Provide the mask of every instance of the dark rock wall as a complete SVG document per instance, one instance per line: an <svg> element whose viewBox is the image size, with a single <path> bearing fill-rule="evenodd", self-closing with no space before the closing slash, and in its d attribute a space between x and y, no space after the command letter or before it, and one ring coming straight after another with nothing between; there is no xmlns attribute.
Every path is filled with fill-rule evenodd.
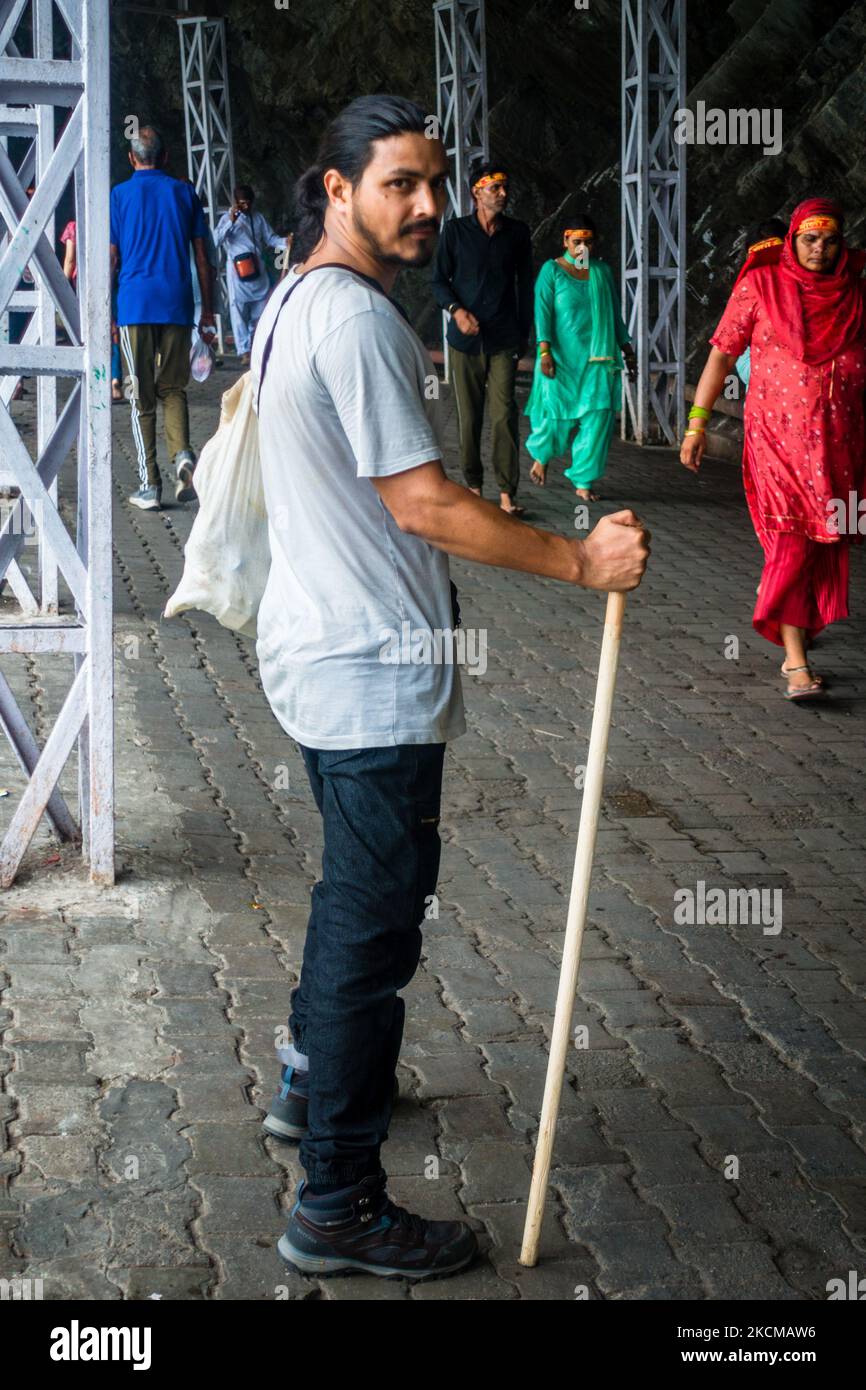
<svg viewBox="0 0 866 1390"><path fill-rule="evenodd" d="M866 242L866 0L735 0L729 5L688 0L689 105L780 108L784 141L779 156L765 156L759 147L698 145L688 149L689 272L688 333L690 357L701 359L738 263L747 225L757 218L787 214L803 195L826 191L847 205L851 240ZM289 9L277 10L271 0L208 0L201 12L226 15L228 23L231 102L237 176L259 190L260 204L280 230L291 226L292 183L311 158L323 123L355 95L386 89L415 97L431 113L435 108L432 5L426 0L289 0ZM619 266L620 0L589 0L588 10L577 10L566 0L487 0L491 151L508 162L516 188L511 211L532 225L539 262L554 252L560 217L587 205L602 226L606 258ZM173 146L175 171L185 172L184 133L175 21L117 9L112 21L113 178L127 175L122 117L129 112L161 124ZM421 273L402 276L399 292L425 337L434 341L439 327Z"/></svg>

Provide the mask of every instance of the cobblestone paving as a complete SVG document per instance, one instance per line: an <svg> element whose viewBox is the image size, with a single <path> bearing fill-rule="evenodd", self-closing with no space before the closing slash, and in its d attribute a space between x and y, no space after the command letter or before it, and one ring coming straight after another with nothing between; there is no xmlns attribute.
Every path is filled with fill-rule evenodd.
<svg viewBox="0 0 866 1390"><path fill-rule="evenodd" d="M426 923L424 964L410 988L398 1101L385 1154L394 1198L429 1216L468 1216L484 1231L485 1257L467 1274L423 1286L359 1279L309 1281L285 1271L274 1249L300 1173L295 1149L263 1139L259 1123L277 1074L272 1047L300 961L308 901L321 850L320 826L297 750L277 726L260 691L253 647L198 613L167 623L160 612L179 575L193 507L141 515L125 503L135 475L125 409L115 412L119 880L114 891L92 889L75 855L40 834L17 886L0 902L3 1190L0 1194L0 1278L43 1278L45 1297L263 1299L825 1299L827 1279L864 1269L866 1238L866 1003L866 903L863 892L866 584L861 556L854 556L853 620L818 643L815 660L834 682L834 701L819 709L786 705L774 653L749 627L759 560L734 467L710 463L696 482L668 454L614 446L601 511L634 504L655 533L651 573L628 609L575 1027L557 1141L539 1266L530 1271L517 1263L563 933L602 623L603 598L535 579L455 563L465 625L487 632L487 670L464 678L470 731L447 754L439 915ZM782 923L680 924L675 893L715 888L781 891ZM43 737L69 681L63 661L18 657L3 670ZM523 488L533 522L572 531L574 498L556 466L544 494ZM191 395L197 444L214 429L219 394L234 377L226 370ZM22 776L4 747L0 772L12 806Z"/></svg>

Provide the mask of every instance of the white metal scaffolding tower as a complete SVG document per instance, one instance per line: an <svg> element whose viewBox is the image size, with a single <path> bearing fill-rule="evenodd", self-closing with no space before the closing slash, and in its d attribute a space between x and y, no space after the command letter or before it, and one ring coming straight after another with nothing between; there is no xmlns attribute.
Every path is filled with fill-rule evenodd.
<svg viewBox="0 0 866 1390"><path fill-rule="evenodd" d="M63 840L81 837L93 880L110 884L114 877L110 361L109 228L109 45L108 0L0 0L0 113L8 136L16 118L34 134L35 191L28 202L21 172L0 147L0 215L6 240L0 252L0 315L9 308L25 266L33 275L38 302L21 344L0 344L0 445L4 474L19 491L0 527L0 580L9 580L21 612L0 614L0 670L4 652L73 657L73 681L41 750L4 675L0 673L0 721L28 781L0 847L0 885L9 886L44 813ZM42 554L56 566L70 594L69 611L49 612L31 595L17 563L31 518L39 532ZM53 241L53 223L58 204L71 183L74 189L78 274L76 294L62 273ZM22 373L38 378L42 389L37 400L38 431L34 459L8 407L13 388ZM59 513L53 484L73 445L77 451L77 510L73 536ZM80 831L57 786L77 738ZM56 346L55 313L63 324L70 345ZM68 47L71 57L57 59L55 43ZM69 383L58 393L58 377Z"/></svg>
<svg viewBox="0 0 866 1390"><path fill-rule="evenodd" d="M235 181L224 20L201 17L179 17L177 21L181 55L181 67L186 133L188 173L201 200L212 234L222 214L232 205ZM228 306L228 292L224 255L220 252L220 281L222 305ZM224 332L220 306L217 302L217 344L221 354L224 350Z"/></svg>
<svg viewBox="0 0 866 1390"><path fill-rule="evenodd" d="M686 244L685 200L686 184L685 147L674 140L674 113L686 105L686 73L685 0L622 0L623 117L622 122L622 290L624 314L637 354L637 381L625 380L622 436L643 444L656 442L674 444L683 436L685 411L685 266Z"/></svg>
<svg viewBox="0 0 866 1390"><path fill-rule="evenodd" d="M54 110L50 107L4 107L0 111L0 145L8 153L10 136L19 147L17 174L21 188L26 192L50 158L54 142ZM28 266L11 296L8 308L0 316L0 342L7 344L10 339L10 310L27 316L33 331L24 341L32 341L35 333L44 344L56 342L54 308L49 296L34 280ZM58 600L57 568L50 550L40 548L40 582L37 600L14 561L5 577L16 596L23 612L56 612ZM41 448L57 420L56 384L52 378L39 377L36 385L38 441ZM51 9L43 5L35 10L30 46L35 57L53 57ZM0 401L7 405L21 379L10 377L0 382ZM8 36L5 49L7 56L21 58L8 20L4 30ZM7 491L15 482L3 469L0 455L0 487ZM46 235L54 242L54 219L52 214L45 226ZM4 248L8 238L8 233L1 238ZM51 495L56 498L55 483ZM13 24L20 25L20 16Z"/></svg>
<svg viewBox="0 0 866 1390"><path fill-rule="evenodd" d="M440 135L451 163L446 217L468 215L473 206L469 183L469 169L476 158L487 159L489 154L488 107L484 0L437 0L433 7L435 35L437 114ZM443 336L445 356L445 379L448 380L448 347L444 338L447 316L443 314Z"/></svg>

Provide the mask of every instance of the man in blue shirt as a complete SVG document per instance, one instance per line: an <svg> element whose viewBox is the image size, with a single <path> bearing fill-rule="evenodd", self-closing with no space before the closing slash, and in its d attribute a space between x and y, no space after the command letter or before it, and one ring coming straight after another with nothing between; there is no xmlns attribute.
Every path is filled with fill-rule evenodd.
<svg viewBox="0 0 866 1390"><path fill-rule="evenodd" d="M194 253L202 306L199 330L205 338L214 334L211 279L205 241L207 228L201 203L192 186L165 173L166 153L160 134L148 125L132 138L129 156L134 172L130 179L112 189L110 204L112 275L119 270L117 294L117 323L128 376L127 387L141 486L128 500L143 510L156 510L161 506L162 484L156 458L156 398L163 402L166 443L176 474L175 496L178 501L193 500L195 456L190 446L186 388L189 378L194 301L190 264L190 245Z"/></svg>

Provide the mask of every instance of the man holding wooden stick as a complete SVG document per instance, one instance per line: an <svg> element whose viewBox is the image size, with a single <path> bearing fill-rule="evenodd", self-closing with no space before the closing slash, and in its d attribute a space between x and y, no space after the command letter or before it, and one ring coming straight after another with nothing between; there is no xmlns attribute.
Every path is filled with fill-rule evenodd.
<svg viewBox="0 0 866 1390"><path fill-rule="evenodd" d="M448 164L442 142L427 138L425 112L402 98L370 95L355 101L326 129L316 162L297 183L295 247L301 273L271 297L254 341L252 371L259 394L259 441L271 541L272 567L258 617L258 650L263 688L282 727L298 742L324 826L323 875L314 892L299 988L294 990L282 1082L264 1125L274 1138L299 1139L306 1178L278 1249L301 1272L320 1276L348 1271L419 1278L456 1273L472 1260L478 1246L467 1223L425 1220L392 1203L379 1157L390 1119L405 1005L398 996L418 967L425 904L435 892L440 852L438 824L445 743L465 730L458 673L451 661L383 664L383 633L409 624L423 634L454 625L447 554L600 590L630 591L640 583L649 554L647 533L631 510L603 518L585 541L532 528L449 480L443 469L428 382L436 379L432 362L390 294L399 269L429 264L445 205Z"/></svg>

